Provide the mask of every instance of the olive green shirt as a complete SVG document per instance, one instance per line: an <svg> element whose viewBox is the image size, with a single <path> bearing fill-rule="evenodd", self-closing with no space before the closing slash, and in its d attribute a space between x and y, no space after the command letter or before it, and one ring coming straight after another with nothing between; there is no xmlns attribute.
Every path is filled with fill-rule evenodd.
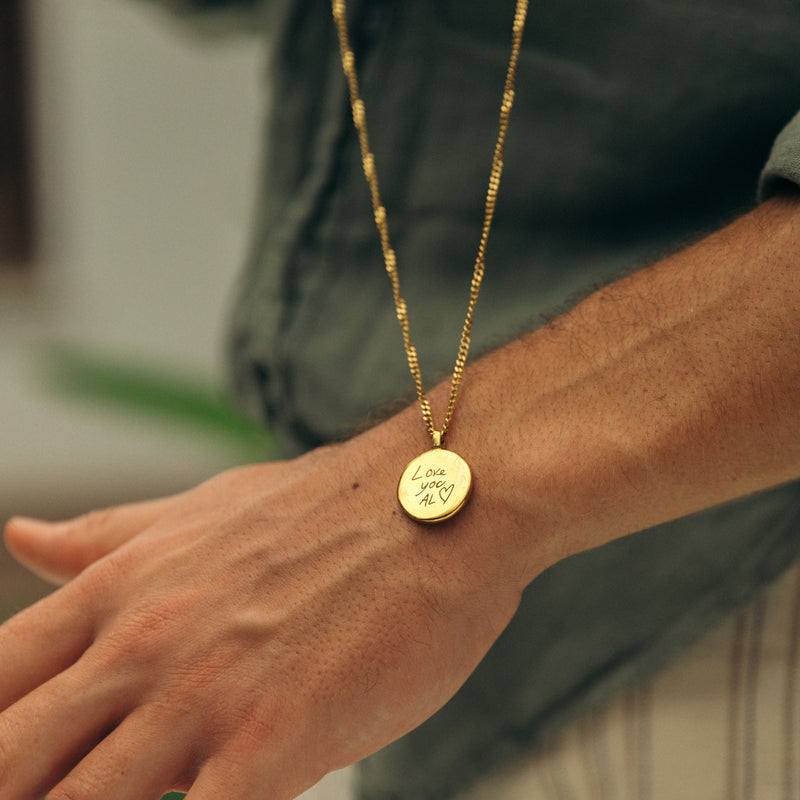
<svg viewBox="0 0 800 800"><path fill-rule="evenodd" d="M800 183L800 7L793 0L533 0L529 14L500 194L473 336L475 353L534 328L578 292L657 257L751 206L758 196L768 196ZM271 101L261 193L250 256L243 275L230 337L234 386L244 406L270 422L290 454L342 435L375 409L409 390L410 380L352 128L328 0L274 0L250 6L272 41L269 72ZM641 533L561 562L532 583L513 622L457 696L426 724L362 764L359 789L364 800L444 800L485 772L538 746L559 727L626 684L651 674L777 575L800 549L800 489L792 485ZM423 373L430 384L451 370L469 291L509 44L514 0L351 0L352 33L381 185Z"/></svg>

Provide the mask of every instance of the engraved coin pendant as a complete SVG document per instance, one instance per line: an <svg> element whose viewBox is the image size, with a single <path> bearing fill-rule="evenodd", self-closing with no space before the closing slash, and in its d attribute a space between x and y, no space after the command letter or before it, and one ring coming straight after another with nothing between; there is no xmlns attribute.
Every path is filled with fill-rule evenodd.
<svg viewBox="0 0 800 800"><path fill-rule="evenodd" d="M472 490L472 478L471 471L466 461L454 452L441 448L435 448L422 454L409 463L400 479L397 491L400 504L410 517L420 522L431 523L443 521L455 515L466 503Z"/></svg>

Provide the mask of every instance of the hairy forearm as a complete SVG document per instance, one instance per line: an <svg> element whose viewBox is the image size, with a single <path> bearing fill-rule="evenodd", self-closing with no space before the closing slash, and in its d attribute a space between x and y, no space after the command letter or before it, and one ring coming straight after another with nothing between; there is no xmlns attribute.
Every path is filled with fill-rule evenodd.
<svg viewBox="0 0 800 800"><path fill-rule="evenodd" d="M55 525L17 518L6 527L7 543L32 569L68 582L62 589L0 627L0 798L40 797L54 787L61 797L118 796L123 775L128 796L159 796L169 788L191 789L191 796L246 798L269 786L272 798L293 798L326 772L370 754L428 718L459 688L515 613L523 586L558 559L659 522L788 480L800 474L800 436L797 416L798 260L800 230L794 201L775 201L679 255L602 290L551 324L470 366L446 445L465 456L475 471L474 497L457 516L431 531L403 516L393 493L404 464L431 445L415 406L340 446L320 449L294 461L233 469L180 496L120 507ZM438 420L446 403L446 385L431 393Z"/></svg>
<svg viewBox="0 0 800 800"><path fill-rule="evenodd" d="M721 231L670 258L600 290L551 324L476 362L469 369L447 445L469 460L475 474L474 498L450 528L485 561L488 551L503 553L523 585L558 558L648 527L800 476L800 368L797 357L800 338L800 202L790 198L770 201ZM425 446L423 427L414 408L372 434L400 461ZM431 394L435 409L441 415L448 387L442 385Z"/></svg>

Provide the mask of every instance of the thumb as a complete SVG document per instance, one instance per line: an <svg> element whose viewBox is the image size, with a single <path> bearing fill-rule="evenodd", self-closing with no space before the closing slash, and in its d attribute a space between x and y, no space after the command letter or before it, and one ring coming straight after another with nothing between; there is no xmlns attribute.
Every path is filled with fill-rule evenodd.
<svg viewBox="0 0 800 800"><path fill-rule="evenodd" d="M88 566L121 546L154 523L165 511L171 501L171 497L156 500L118 506L99 511L93 511L69 521L50 522L22 517L11 518L5 526L5 541L7 549L18 561L40 577L54 584L62 584L73 578Z"/></svg>

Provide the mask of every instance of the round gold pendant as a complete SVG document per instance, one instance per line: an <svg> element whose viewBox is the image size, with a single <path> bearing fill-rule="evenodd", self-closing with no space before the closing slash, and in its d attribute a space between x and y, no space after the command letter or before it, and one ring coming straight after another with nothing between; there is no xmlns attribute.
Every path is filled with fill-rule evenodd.
<svg viewBox="0 0 800 800"><path fill-rule="evenodd" d="M410 462L401 476L397 491L399 501L405 512L412 518L421 522L431 523L445 520L456 514L466 504L472 489L472 478L471 471L466 461L454 452L441 448L435 448L422 454Z"/></svg>

